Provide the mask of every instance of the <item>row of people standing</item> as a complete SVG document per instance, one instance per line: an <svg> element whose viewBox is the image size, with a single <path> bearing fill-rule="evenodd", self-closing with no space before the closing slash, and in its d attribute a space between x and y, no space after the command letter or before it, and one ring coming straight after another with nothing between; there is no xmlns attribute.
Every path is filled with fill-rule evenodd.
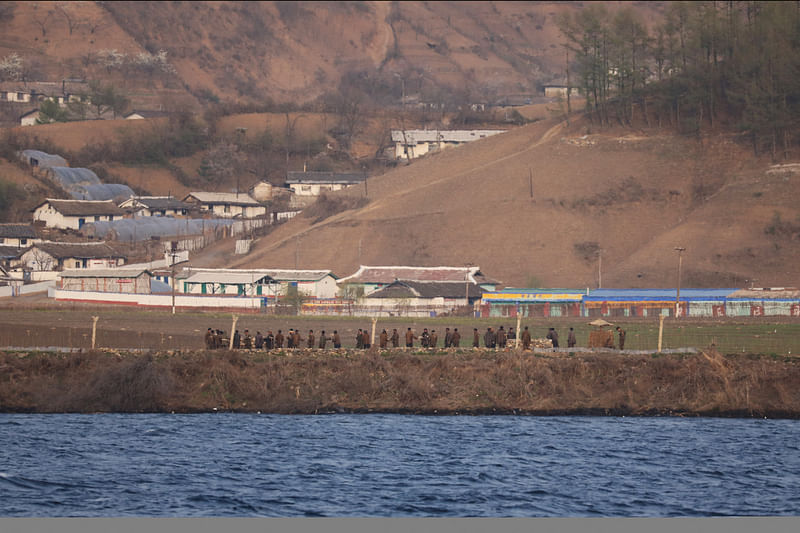
<svg viewBox="0 0 800 533"><path fill-rule="evenodd" d="M233 334L232 345L234 349L252 349L261 350L282 349L285 343L287 349L310 348L325 349L329 347L337 349L342 347L341 335L335 329L331 335L322 330L318 335L311 328L304 339L298 329L290 328L285 335L280 329L275 333L269 329L264 336L259 330L252 336L247 328L242 335L237 329ZM505 328L501 325L497 330L490 326L482 336L477 328L473 328L472 348L481 347L481 339L485 348L504 348L516 345L516 333L513 327ZM417 339L421 348L437 348L440 341L435 329L430 331L425 327L418 336L409 326L404 336L405 347L413 348ZM208 328L204 338L207 349L228 348L224 331ZM400 348L401 336L395 327L390 334L385 328L379 334L379 348ZM444 331L443 348L459 348L461 341L461 335L457 327L452 330L448 327ZM355 340L355 348L360 349L367 349L371 347L371 336L367 329L358 329ZM529 329L526 325L520 336L520 341L524 349L530 349L532 341ZM559 337L557 331L551 327L545 337L551 340L553 348L559 348ZM570 326L567 341L567 347L571 348L577 345L574 329ZM617 327L620 339L620 350L624 347L625 331Z"/></svg>

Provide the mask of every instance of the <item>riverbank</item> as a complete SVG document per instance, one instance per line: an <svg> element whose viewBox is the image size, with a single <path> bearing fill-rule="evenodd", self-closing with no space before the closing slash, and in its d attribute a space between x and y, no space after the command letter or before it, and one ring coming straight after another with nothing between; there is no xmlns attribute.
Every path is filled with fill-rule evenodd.
<svg viewBox="0 0 800 533"><path fill-rule="evenodd" d="M460 349L434 351L374 350L368 351L284 351L262 352L224 351L170 351L138 353L110 350L75 353L37 352L3 352L0 356L0 412L194 412L227 411L299 414L378 412L433 414L520 414L541 415L710 416L800 418L800 358L789 356L743 354L723 355L712 349L693 354L549 353Z"/></svg>

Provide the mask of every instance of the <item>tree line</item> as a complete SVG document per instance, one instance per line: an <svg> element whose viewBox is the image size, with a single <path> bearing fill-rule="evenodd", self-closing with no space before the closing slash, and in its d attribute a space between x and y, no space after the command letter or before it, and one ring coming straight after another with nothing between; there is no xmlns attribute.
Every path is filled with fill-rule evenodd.
<svg viewBox="0 0 800 533"><path fill-rule="evenodd" d="M612 13L603 4L593 3L558 18L559 28L567 43L569 85L581 89L586 98L586 110L595 122L630 124L635 120L677 127L683 133L696 134L721 122L734 126L747 136L755 153L769 152L775 157L782 153L785 157L796 142L800 113L800 2L704 1L700 2L675 2L668 4L659 23L649 27L636 10L628 5Z"/></svg>

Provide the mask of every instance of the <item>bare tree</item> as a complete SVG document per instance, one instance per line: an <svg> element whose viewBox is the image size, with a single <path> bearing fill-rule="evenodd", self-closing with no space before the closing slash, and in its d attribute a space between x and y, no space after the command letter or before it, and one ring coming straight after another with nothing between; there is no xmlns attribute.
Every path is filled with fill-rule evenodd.
<svg viewBox="0 0 800 533"><path fill-rule="evenodd" d="M80 24L80 22L75 15L69 12L65 7L70 4L65 2L61 2L56 5L56 9L66 21L70 37L73 33L73 32Z"/></svg>

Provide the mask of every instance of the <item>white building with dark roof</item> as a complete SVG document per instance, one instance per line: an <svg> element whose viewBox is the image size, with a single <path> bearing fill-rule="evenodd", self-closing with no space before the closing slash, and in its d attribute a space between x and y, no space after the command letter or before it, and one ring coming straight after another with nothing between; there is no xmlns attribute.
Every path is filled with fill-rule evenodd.
<svg viewBox="0 0 800 533"><path fill-rule="evenodd" d="M131 211L137 216L143 216L147 217L154 216L181 217L187 215L192 206L187 203L170 196L134 196L119 204L120 208Z"/></svg>
<svg viewBox="0 0 800 533"><path fill-rule="evenodd" d="M337 277L329 270L252 269L223 269L189 268L178 280L181 291L188 294L263 296L273 297L286 295L290 287L296 287L299 293L315 298L335 298L338 292Z"/></svg>
<svg viewBox="0 0 800 533"><path fill-rule="evenodd" d="M206 212L222 218L257 218L266 214L266 207L262 205L246 193L190 192L182 201L196 206L202 212Z"/></svg>
<svg viewBox="0 0 800 533"><path fill-rule="evenodd" d="M122 265L125 261L125 257L108 245L102 242L98 243L72 243L44 241L35 244L28 250L21 255L20 259L24 267L32 271L49 271L69 269L81 269L114 268Z"/></svg>
<svg viewBox="0 0 800 533"><path fill-rule="evenodd" d="M32 226L28 224L0 224L0 245L19 248L28 246L37 242L41 242Z"/></svg>
<svg viewBox="0 0 800 533"><path fill-rule="evenodd" d="M391 130L391 140L395 145L395 159L411 159L420 157L430 152L435 152L472 142L505 132L507 130Z"/></svg>
<svg viewBox="0 0 800 533"><path fill-rule="evenodd" d="M78 230L85 224L89 222L120 220L124 217L125 211L119 207L111 200L103 201L71 200L47 199L33 210L33 220L43 222L48 227L62 229L71 229Z"/></svg>
<svg viewBox="0 0 800 533"><path fill-rule="evenodd" d="M488 291L494 291L499 282L485 276L478 266L460 267L445 266L433 267L401 266L369 266L361 265L355 273L339 279L338 283L341 288L350 287L364 295L368 295L399 280L404 281L434 283L450 283L460 285L463 289L467 283Z"/></svg>
<svg viewBox="0 0 800 533"><path fill-rule="evenodd" d="M287 173L286 184L297 196L318 196L323 192L340 190L350 186L363 183L367 178L367 172L338 173L336 172L312 171L290 171Z"/></svg>

